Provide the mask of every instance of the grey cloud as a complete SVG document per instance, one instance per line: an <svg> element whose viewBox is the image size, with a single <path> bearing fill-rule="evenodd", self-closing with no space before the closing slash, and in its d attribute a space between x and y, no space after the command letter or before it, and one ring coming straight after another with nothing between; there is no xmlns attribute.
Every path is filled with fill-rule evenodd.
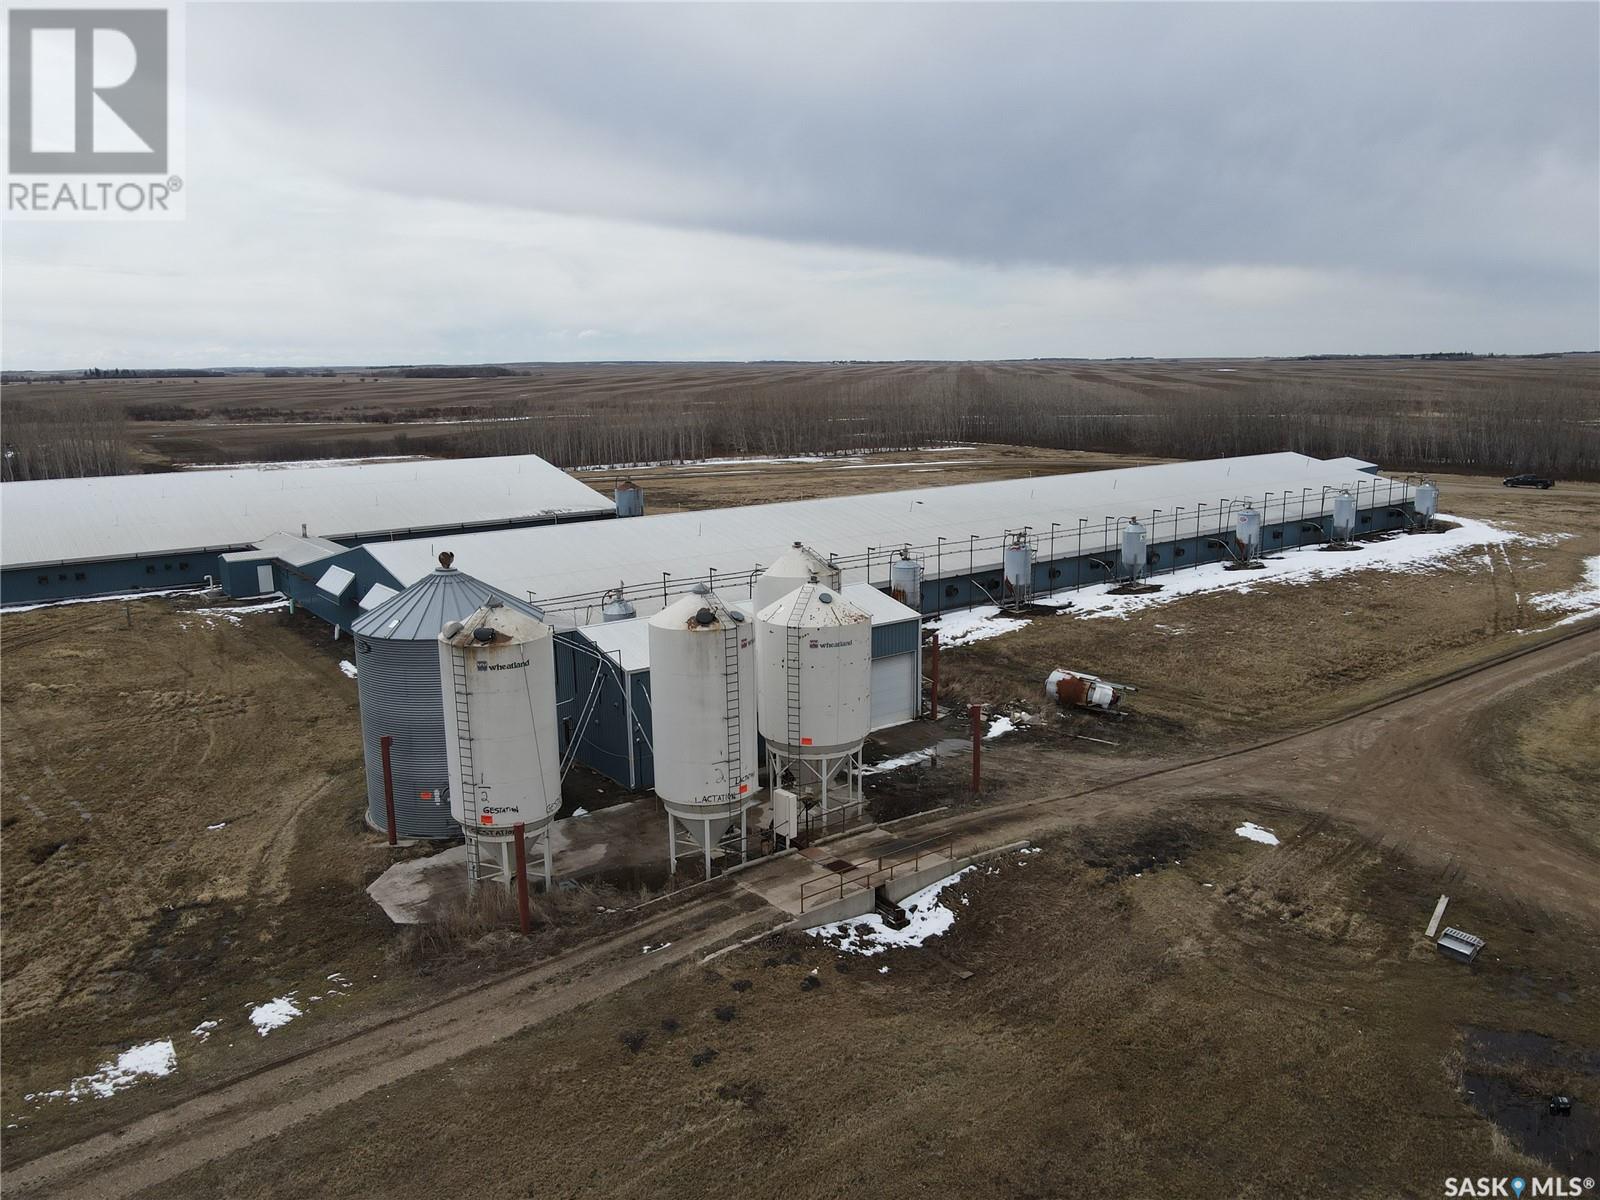
<svg viewBox="0 0 1600 1200"><path fill-rule="evenodd" d="M1546 286L1577 296L1596 288L1600 7L1562 4L998 5L645 5L196 6L191 37L195 87L215 86L273 116L299 154L365 185L459 199L990 262L1114 269L1154 264L1269 264L1410 271L1463 287Z"/></svg>

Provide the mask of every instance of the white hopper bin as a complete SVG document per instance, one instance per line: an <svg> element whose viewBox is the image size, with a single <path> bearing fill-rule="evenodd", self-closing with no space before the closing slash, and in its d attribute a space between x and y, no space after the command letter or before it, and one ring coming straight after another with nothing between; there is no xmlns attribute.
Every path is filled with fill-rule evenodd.
<svg viewBox="0 0 1600 1200"><path fill-rule="evenodd" d="M756 580L753 599L758 613L815 577L826 586L836 592L842 587L841 570L816 551L797 541L764 570Z"/></svg>
<svg viewBox="0 0 1600 1200"><path fill-rule="evenodd" d="M1130 582L1136 582L1145 575L1147 562L1147 530L1134 518L1130 518L1122 530L1120 553L1120 566Z"/></svg>
<svg viewBox="0 0 1600 1200"><path fill-rule="evenodd" d="M668 853L675 870L678 831L685 831L702 850L709 878L713 851L737 820L743 852L744 812L753 801L757 783L755 653L755 633L742 614L731 610L703 585L649 618L648 626L655 788L668 813Z"/></svg>
<svg viewBox="0 0 1600 1200"><path fill-rule="evenodd" d="M756 623L760 727L767 748L770 785L790 787L816 803L824 820L831 812L859 806L862 800L862 747L871 725L872 628L869 613L814 579L758 612Z"/></svg>
<svg viewBox="0 0 1600 1200"><path fill-rule="evenodd" d="M467 839L470 887L486 880L514 883L515 826L522 825L525 837L543 845L545 881L549 887L551 866L547 829L562 803L552 630L544 622L492 599L464 620L447 623L438 640L451 811Z"/></svg>
<svg viewBox="0 0 1600 1200"><path fill-rule="evenodd" d="M1418 485L1415 492L1414 505L1416 514L1425 521L1431 521L1436 515L1438 510L1439 490L1436 484L1431 481L1425 481Z"/></svg>
<svg viewBox="0 0 1600 1200"><path fill-rule="evenodd" d="M921 561L911 558L908 552L903 551L900 557L893 560L890 570L890 594L893 599L921 612L924 567Z"/></svg>
<svg viewBox="0 0 1600 1200"><path fill-rule="evenodd" d="M1354 534L1356 522L1356 501L1349 491L1341 490L1334 499L1332 523L1333 540L1337 542L1348 542Z"/></svg>
<svg viewBox="0 0 1600 1200"><path fill-rule="evenodd" d="M1016 604L1024 603L1031 596L1034 555L1032 548L1020 534L1007 543L1003 556L1002 592L1004 601Z"/></svg>
<svg viewBox="0 0 1600 1200"><path fill-rule="evenodd" d="M1235 536L1240 557L1246 561L1251 561L1260 557L1262 538L1261 513L1247 504L1237 515L1236 520Z"/></svg>

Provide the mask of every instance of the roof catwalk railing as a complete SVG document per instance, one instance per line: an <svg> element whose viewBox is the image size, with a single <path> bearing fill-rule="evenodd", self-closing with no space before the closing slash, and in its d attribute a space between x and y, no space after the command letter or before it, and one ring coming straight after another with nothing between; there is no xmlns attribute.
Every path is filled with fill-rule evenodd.
<svg viewBox="0 0 1600 1200"><path fill-rule="evenodd" d="M1239 512L1250 507L1260 512L1263 527L1301 523L1325 532L1324 519L1333 512L1333 497L1349 489L1360 512L1395 508L1411 501L1416 487L1411 482L1376 476L1345 489L1332 485L1194 501L1191 505L1174 505L1172 510L1157 509L1052 523L1042 528L1029 525L961 538L939 538L933 543L871 546L856 555L829 555L829 561L840 568L844 582L887 582L891 562L905 556L922 562L929 581L1002 570L1004 549L1020 536L1033 548L1037 562L1045 563L1111 552L1120 545L1122 527L1132 518L1145 524L1149 545L1229 537ZM632 601L660 600L663 604L701 584L735 595L751 596L765 563L747 567L709 568L702 574L685 575L663 572L657 578L625 580L620 590ZM620 589L612 588L547 597L530 590L527 598L547 613L572 615L575 623L587 623L608 595ZM774 541L782 541L788 534L777 529Z"/></svg>

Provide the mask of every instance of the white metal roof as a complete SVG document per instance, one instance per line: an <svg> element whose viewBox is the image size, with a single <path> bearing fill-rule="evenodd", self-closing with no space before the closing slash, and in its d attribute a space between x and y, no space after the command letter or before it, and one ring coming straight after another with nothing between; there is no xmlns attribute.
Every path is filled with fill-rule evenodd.
<svg viewBox="0 0 1600 1200"><path fill-rule="evenodd" d="M456 460L418 460L319 467L233 469L6 483L0 486L0 562L6 568L173 553L240 549L277 530L306 530L309 535L338 539L414 534L554 516L612 512L614 502L535 455Z"/></svg>
<svg viewBox="0 0 1600 1200"><path fill-rule="evenodd" d="M606 653L628 673L649 669L649 652L648 621L642 617L625 620L587 625L580 628L579 632L597 648Z"/></svg>
<svg viewBox="0 0 1600 1200"><path fill-rule="evenodd" d="M344 567L335 565L327 568L317 582L317 589L337 600L341 600L354 583L356 578L353 572Z"/></svg>
<svg viewBox="0 0 1600 1200"><path fill-rule="evenodd" d="M643 617L619 621L598 623L581 626L578 631L596 647L609 655L628 673L649 669L648 621ZM874 626L921 620L920 614L874 587L863 583L847 585L841 590L844 597L868 613ZM749 598L738 598L727 601L729 607L753 619L754 601Z"/></svg>
<svg viewBox="0 0 1600 1200"><path fill-rule="evenodd" d="M303 537L279 531L257 540L251 550L234 552L222 555L224 559L232 561L250 561L268 557L296 566L304 566L346 551L347 547L327 539L316 537Z"/></svg>
<svg viewBox="0 0 1600 1200"><path fill-rule="evenodd" d="M382 584L373 584L358 601L358 608L365 613L373 610L399 594L396 590Z"/></svg>
<svg viewBox="0 0 1600 1200"><path fill-rule="evenodd" d="M1044 555L1054 526L1056 556L1077 552L1080 519L1084 553L1102 551L1116 541L1111 521L1136 515L1145 523L1160 509L1152 542L1188 532L1198 519L1201 532L1221 532L1226 507L1246 501L1266 510L1268 523L1330 512L1339 487L1361 488L1363 508L1376 486L1380 502L1408 498L1409 486L1371 474L1372 464L1352 458L1321 460L1294 453L1264 455L620 519L586 524L523 529L369 544L367 551L404 586L431 571L438 550L450 549L461 567L518 596L532 596L553 621L586 622L599 614L598 595L622 581L641 615L647 615L715 569L717 591L728 600L749 594L757 567L774 559L796 539L847 562L843 582L887 581L888 555L904 544L927 548L923 556L928 576L952 575L999 562L1002 534L1027 527ZM874 552L870 568L859 556Z"/></svg>

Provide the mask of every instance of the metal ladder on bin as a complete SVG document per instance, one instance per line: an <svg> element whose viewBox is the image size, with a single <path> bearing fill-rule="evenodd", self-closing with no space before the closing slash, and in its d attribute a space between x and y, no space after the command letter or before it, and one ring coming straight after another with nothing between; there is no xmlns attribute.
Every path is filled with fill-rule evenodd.
<svg viewBox="0 0 1600 1200"><path fill-rule="evenodd" d="M724 772L729 802L736 803L741 799L740 769L742 765L741 745L742 741L741 687L738 664L742 626L730 620L724 629L725 731L727 742ZM744 823L742 817L720 839L721 847L742 857L744 849L742 835Z"/></svg>
<svg viewBox="0 0 1600 1200"><path fill-rule="evenodd" d="M790 625L786 630L785 682L786 686L786 739L792 755L798 755L801 743L801 654L803 631L795 625ZM800 606L808 603L814 588L809 584L804 586Z"/></svg>
<svg viewBox="0 0 1600 1200"><path fill-rule="evenodd" d="M467 849L469 890L474 890L479 880L479 863L476 834L479 819L478 798L472 752L468 694L467 655L452 647L451 654L454 695L455 733L458 748L459 779L453 782L462 789L463 819L462 823Z"/></svg>
<svg viewBox="0 0 1600 1200"><path fill-rule="evenodd" d="M723 762L730 800L737 800L739 795L739 775L742 727L741 708L741 689L738 667L738 660L741 626L729 619L723 628L724 656L726 756Z"/></svg>

